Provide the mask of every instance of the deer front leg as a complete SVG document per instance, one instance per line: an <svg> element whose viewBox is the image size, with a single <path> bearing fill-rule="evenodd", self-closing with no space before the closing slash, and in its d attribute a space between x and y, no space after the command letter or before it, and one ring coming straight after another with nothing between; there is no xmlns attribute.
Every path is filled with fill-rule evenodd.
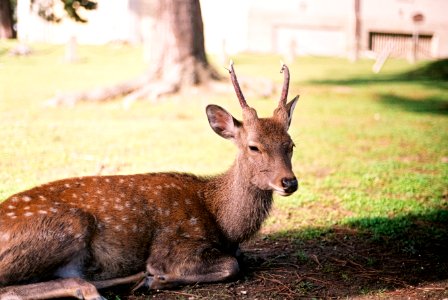
<svg viewBox="0 0 448 300"><path fill-rule="evenodd" d="M187 270L185 265L176 269L176 271L170 273L162 274L149 265L148 266L148 272L154 276L148 276L141 281L134 289L135 290L144 286L150 289L167 289L190 284L213 282L220 282L234 278L239 272L239 265L236 259L231 256L225 256L223 255L211 261L202 261L189 265Z"/></svg>
<svg viewBox="0 0 448 300"><path fill-rule="evenodd" d="M94 285L86 281L79 278L68 278L66 279L60 279L51 281L25 285L9 286L4 288L0 288L0 300L24 300L47 299L66 297L73 297L78 299L93 300L105 300L98 292Z"/></svg>
<svg viewBox="0 0 448 300"><path fill-rule="evenodd" d="M89 282L79 278L73 278L61 279L33 284L13 286L9 286L4 288L0 288L0 300L11 300L48 299L66 297L71 297L88 300L105 300L98 292L97 289L103 289L119 285L136 283L146 277L144 272L140 272L140 273L130 276L99 281Z"/></svg>

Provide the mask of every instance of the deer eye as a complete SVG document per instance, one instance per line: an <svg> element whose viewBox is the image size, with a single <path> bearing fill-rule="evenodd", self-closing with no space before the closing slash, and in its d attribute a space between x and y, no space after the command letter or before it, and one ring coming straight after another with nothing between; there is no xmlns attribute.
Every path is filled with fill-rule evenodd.
<svg viewBox="0 0 448 300"><path fill-rule="evenodd" d="M249 147L250 151L255 152L260 152L259 148L258 147L253 145L249 145Z"/></svg>

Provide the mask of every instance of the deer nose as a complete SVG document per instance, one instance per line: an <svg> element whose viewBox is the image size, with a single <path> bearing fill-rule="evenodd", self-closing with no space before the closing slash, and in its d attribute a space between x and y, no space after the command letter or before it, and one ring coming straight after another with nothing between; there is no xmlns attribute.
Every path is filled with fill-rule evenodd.
<svg viewBox="0 0 448 300"><path fill-rule="evenodd" d="M291 193L295 192L298 188L298 182L296 178L294 177L292 178L282 178L281 182L285 192L287 193Z"/></svg>

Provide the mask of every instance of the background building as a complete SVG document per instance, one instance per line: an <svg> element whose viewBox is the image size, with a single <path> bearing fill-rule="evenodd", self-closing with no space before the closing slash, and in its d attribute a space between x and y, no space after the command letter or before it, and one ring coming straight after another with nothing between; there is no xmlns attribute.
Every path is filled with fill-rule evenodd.
<svg viewBox="0 0 448 300"><path fill-rule="evenodd" d="M355 58L359 55L384 54L407 58L415 51L420 58L435 58L448 57L448 1L444 0L279 0L231 0L223 1L201 0L207 51L211 53L226 53L231 54L244 51L281 53L286 56L307 55L341 56ZM37 16L30 5L30 0L18 0L18 38L22 40L56 43L64 43L74 35L81 44L101 44L111 42L145 43L150 32L151 25L150 8L146 0L114 0L100 1L97 10L84 13L85 17L90 21L86 24L77 24L67 19L57 24L47 23ZM418 48L414 48L414 42L418 32Z"/></svg>

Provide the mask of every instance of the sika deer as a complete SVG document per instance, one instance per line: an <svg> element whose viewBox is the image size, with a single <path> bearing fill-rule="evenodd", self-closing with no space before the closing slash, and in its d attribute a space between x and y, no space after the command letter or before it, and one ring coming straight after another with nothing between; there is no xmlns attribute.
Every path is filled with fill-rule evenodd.
<svg viewBox="0 0 448 300"><path fill-rule="evenodd" d="M0 299L40 299L72 296L81 299L102 299L97 289L125 283L137 283L137 287L145 286L152 289L161 289L199 282L214 282L232 279L240 272L236 256L239 244L254 235L268 215L271 207L273 191L285 197L296 191L299 185L292 171L291 160L294 145L287 132L298 96L288 103L289 69L283 64L284 82L281 98L272 118L259 118L256 111L247 105L231 63L229 73L243 111L243 122L239 121L218 105L207 105L206 112L211 128L219 135L234 142L239 151L232 167L222 175L203 178L188 174L172 173L158 173L122 176L103 176L72 178L45 184L11 196L0 205L0 287Z"/></svg>

